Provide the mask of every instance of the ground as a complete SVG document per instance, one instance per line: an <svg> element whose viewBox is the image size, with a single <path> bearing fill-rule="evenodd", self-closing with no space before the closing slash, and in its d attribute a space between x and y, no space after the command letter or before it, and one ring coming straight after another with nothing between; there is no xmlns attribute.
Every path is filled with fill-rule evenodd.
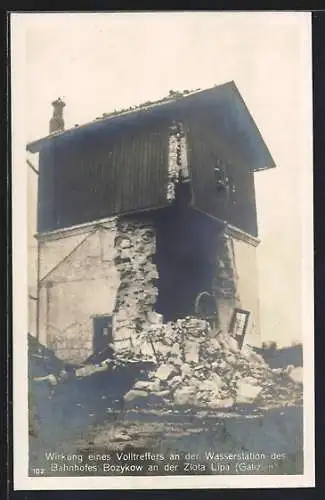
<svg viewBox="0 0 325 500"><path fill-rule="evenodd" d="M123 397L140 373L152 368L149 364L123 366L119 370L97 373L79 380L72 377L56 387L51 397L51 385L47 382L37 382L30 380L32 423L30 433L30 475L41 474L54 476L67 475L122 475L134 474L134 466L143 466L137 473L142 475L157 474L299 474L303 473L302 452L302 408L300 404L274 401L265 405L251 404L234 406L228 409L216 410L185 405L180 406L149 402L142 405L125 405ZM132 453L143 454L143 460L134 460ZM162 455L155 470L153 466L158 462L153 453ZM121 451L132 454L121 458ZM93 454L102 456L94 461ZM63 469L66 465L70 466L69 472ZM238 455L229 459L229 453ZM58 453L67 454L58 458ZM211 457L218 452L220 457ZM194 457L189 460L189 452Z"/></svg>

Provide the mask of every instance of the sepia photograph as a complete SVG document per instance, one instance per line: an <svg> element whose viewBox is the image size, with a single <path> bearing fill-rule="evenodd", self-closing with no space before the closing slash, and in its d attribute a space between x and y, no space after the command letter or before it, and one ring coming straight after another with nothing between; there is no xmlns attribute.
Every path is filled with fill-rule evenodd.
<svg viewBox="0 0 325 500"><path fill-rule="evenodd" d="M313 289L311 16L302 12L169 12L113 13L17 13L11 15L13 104L13 133L14 427L16 484L38 489L85 488L153 488L313 486Z"/></svg>

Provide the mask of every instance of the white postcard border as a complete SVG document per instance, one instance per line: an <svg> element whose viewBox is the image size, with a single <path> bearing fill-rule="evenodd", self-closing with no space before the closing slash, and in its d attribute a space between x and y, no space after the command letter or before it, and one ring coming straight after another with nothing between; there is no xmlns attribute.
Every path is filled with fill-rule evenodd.
<svg viewBox="0 0 325 500"><path fill-rule="evenodd" d="M304 362L304 474L288 476L254 476L250 475L230 476L162 476L130 477L28 477L28 461L27 338L27 226L26 222L27 204L27 174L25 166L26 157L25 146L26 141L25 124L24 77L26 73L25 30L31 16L48 16L54 14L36 14L14 13L11 17L12 142L12 211L13 301L13 376L14 486L14 490L138 489L254 488L281 487L285 488L314 487L314 371L313 312L314 308L313 285L313 223L312 152L312 83L311 78L304 90L310 97L305 100L304 117L307 124L308 142L305 149L305 167L301 188L301 198L303 202L303 253L302 266L303 270L302 299L303 342ZM275 13L269 12L264 15L295 15L305 34L305 50L310 56L304 69L311 75L311 13ZM255 15L243 13L221 13L233 15ZM67 15L67 12L53 15Z"/></svg>

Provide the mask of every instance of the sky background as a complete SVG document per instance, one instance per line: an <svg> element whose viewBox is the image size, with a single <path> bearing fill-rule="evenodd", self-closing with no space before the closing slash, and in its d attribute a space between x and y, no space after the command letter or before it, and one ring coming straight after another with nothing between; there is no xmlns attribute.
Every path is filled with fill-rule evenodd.
<svg viewBox="0 0 325 500"><path fill-rule="evenodd" d="M234 80L258 126L278 168L255 174L260 243L258 251L262 340L276 340L282 346L301 339L302 206L303 200L301 195L306 171L311 172L312 162L308 115L311 104L311 76L309 34L309 16L302 13L194 13L84 14L27 14L21 29L25 29L25 49L24 90L26 142L47 135L49 122L52 112L51 101L60 96L66 101L65 122L66 128L92 120L103 113L163 97L172 89L177 90L203 88ZM29 218L33 227L34 215L30 208ZM29 189L34 189L32 180Z"/></svg>

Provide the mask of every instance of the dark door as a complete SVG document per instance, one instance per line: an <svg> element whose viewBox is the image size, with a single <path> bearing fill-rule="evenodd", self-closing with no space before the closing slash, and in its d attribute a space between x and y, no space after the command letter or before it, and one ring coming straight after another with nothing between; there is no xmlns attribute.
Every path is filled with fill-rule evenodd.
<svg viewBox="0 0 325 500"><path fill-rule="evenodd" d="M105 315L93 317L93 352L96 354L102 352L108 344L112 343L112 316Z"/></svg>

